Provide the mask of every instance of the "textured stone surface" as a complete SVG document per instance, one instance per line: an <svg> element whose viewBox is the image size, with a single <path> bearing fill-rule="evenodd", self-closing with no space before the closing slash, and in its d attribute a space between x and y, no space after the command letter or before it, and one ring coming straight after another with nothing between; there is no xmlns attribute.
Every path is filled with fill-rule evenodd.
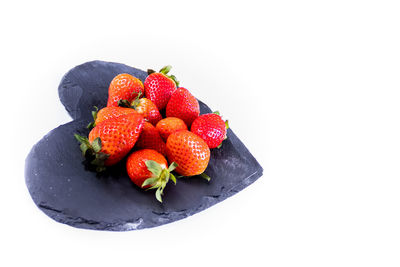
<svg viewBox="0 0 400 267"><path fill-rule="evenodd" d="M80 228L116 231L123 231L153 227L179 220L203 210L240 191L261 176L263 169L232 131L228 129L228 138L220 149L212 150L210 162L206 172L212 179L209 183L199 177L183 178L178 180L177 185L168 184L164 191L163 204L155 199L153 191L144 191L136 187L125 173L124 161L100 175L85 169L78 143L73 137L73 133L88 134L86 126L91 119L90 111L95 104L100 108L106 105L108 85L115 75L125 72L144 80L147 74L142 71L122 64L98 61L93 61L75 67L64 76L59 87L60 98L66 109L74 120L53 130L44 137L33 147L26 160L25 173L26 183L33 200L43 212L56 221ZM200 102L201 113L206 113L211 111L204 103Z"/></svg>

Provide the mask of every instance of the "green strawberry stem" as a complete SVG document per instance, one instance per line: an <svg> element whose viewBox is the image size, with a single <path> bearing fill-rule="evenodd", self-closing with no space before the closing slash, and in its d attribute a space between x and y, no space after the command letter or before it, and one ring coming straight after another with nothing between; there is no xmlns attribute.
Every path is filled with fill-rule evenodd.
<svg viewBox="0 0 400 267"><path fill-rule="evenodd" d="M228 128L229 130L229 124L227 119L225 122L226 131Z"/></svg>
<svg viewBox="0 0 400 267"><path fill-rule="evenodd" d="M88 138L81 136L77 134L74 134L74 136L81 144L80 143L80 148L84 157L88 160L89 160L91 165L95 166L97 172L101 172L105 170L106 169L105 165L105 161L106 161L110 155L100 151L102 146L100 137L95 138L91 144L88 139Z"/></svg>
<svg viewBox="0 0 400 267"><path fill-rule="evenodd" d="M149 171L153 174L152 177L151 177L147 179L143 182L142 187L144 187L150 185L152 186L147 189L157 189L155 193L156 199L160 202L162 203L162 197L163 191L167 184L170 179L176 184L176 180L175 176L171 173L178 165L174 162L172 162L168 168L169 169L162 168L159 163L156 162L152 160L147 160L145 163Z"/></svg>
<svg viewBox="0 0 400 267"><path fill-rule="evenodd" d="M170 65L166 65L168 66L163 67L159 72L166 75L171 70L172 66Z"/></svg>
<svg viewBox="0 0 400 267"><path fill-rule="evenodd" d="M131 102L130 107L136 110L137 107L140 103L140 98L142 94L140 91L139 93L135 99Z"/></svg>
<svg viewBox="0 0 400 267"><path fill-rule="evenodd" d="M99 110L97 106L94 106L95 111L94 109L92 112L93 121L88 124L87 127L89 129L94 127L95 126L95 122L97 118L97 115Z"/></svg>
<svg viewBox="0 0 400 267"><path fill-rule="evenodd" d="M200 174L200 178L201 177L208 181L208 183L211 179L211 177L206 174L204 172Z"/></svg>

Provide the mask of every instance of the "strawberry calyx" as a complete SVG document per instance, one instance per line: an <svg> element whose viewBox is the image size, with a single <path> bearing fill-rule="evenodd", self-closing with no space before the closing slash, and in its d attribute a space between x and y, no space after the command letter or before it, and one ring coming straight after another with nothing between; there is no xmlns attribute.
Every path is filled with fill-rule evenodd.
<svg viewBox="0 0 400 267"><path fill-rule="evenodd" d="M120 99L118 102L118 106L121 107L128 108L132 108L136 110L137 107L140 103L140 99L142 95L142 92L139 92L138 94L132 102L127 101L129 100L124 99Z"/></svg>
<svg viewBox="0 0 400 267"><path fill-rule="evenodd" d="M175 76L173 75L167 75L167 77L173 80L177 87L179 86L179 82Z"/></svg>
<svg viewBox="0 0 400 267"><path fill-rule="evenodd" d="M179 86L179 82L176 77L177 76L172 75L168 75L168 74L172 67L171 65L168 65L160 69L159 73L161 73L165 76L172 80L173 80L177 87ZM157 72L151 69L148 69L147 71L148 75L150 75L154 73L156 73Z"/></svg>
<svg viewBox="0 0 400 267"><path fill-rule="evenodd" d="M152 160L147 160L145 163L148 169L152 174L152 177L151 177L147 179L143 182L142 187L146 186L151 185L147 190L153 189L157 189L155 193L156 199L160 202L162 203L162 197L163 191L167 184L170 179L176 184L176 178L171 172L178 166L177 163L173 162L170 165L167 169L160 166L160 164Z"/></svg>
<svg viewBox="0 0 400 267"><path fill-rule="evenodd" d="M92 113L93 121L88 124L87 127L89 129L94 127L95 126L95 122L97 118L97 115L99 110L97 106L94 106L94 109L96 109L91 112Z"/></svg>
<svg viewBox="0 0 400 267"><path fill-rule="evenodd" d="M130 103L130 107L136 110L140 103L140 98L142 94L140 91L139 93L135 99Z"/></svg>
<svg viewBox="0 0 400 267"><path fill-rule="evenodd" d="M128 100L124 99L120 99L118 102L118 106L121 107L127 108L131 108L131 104Z"/></svg>
<svg viewBox="0 0 400 267"><path fill-rule="evenodd" d="M88 160L90 164L96 167L96 172L101 172L105 170L106 169L105 165L105 161L106 161L110 155L100 151L102 146L100 137L95 138L91 143L89 142L88 138L81 136L77 134L74 134L74 136L80 143L80 148L82 152L82 155Z"/></svg>
<svg viewBox="0 0 400 267"><path fill-rule="evenodd" d="M223 121L225 122L225 129L227 130L229 129L229 125L228 120ZM213 114L216 114L222 117L220 114L220 112L218 111L214 111ZM227 139L227 135L226 132L223 140L226 140ZM218 146L216 147L219 148L222 146L222 141L221 144Z"/></svg>

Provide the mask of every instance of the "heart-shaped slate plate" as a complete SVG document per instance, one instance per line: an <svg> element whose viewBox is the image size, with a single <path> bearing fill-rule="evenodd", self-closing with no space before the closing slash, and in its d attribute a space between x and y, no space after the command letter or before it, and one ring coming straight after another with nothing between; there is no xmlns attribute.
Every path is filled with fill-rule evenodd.
<svg viewBox="0 0 400 267"><path fill-rule="evenodd" d="M91 61L75 67L64 76L58 88L60 99L73 121L55 128L34 145L26 159L25 172L26 184L34 202L45 214L57 221L79 228L115 231L123 231L153 227L179 220L201 211L233 195L248 186L262 175L263 169L230 128L221 149L212 149L209 165L205 172L212 178L210 183L199 177L184 178L178 179L177 185L168 184L164 191L163 203L159 203L154 196L154 191L142 191L132 183L126 173L123 161L100 175L85 168L79 145L72 134L76 133L87 135L89 131L85 126L92 120L91 113L94 105L101 108L106 106L108 87L111 81L119 73L129 73L143 81L147 76L146 72L123 64L100 61ZM208 113L212 111L199 100L201 113Z"/></svg>

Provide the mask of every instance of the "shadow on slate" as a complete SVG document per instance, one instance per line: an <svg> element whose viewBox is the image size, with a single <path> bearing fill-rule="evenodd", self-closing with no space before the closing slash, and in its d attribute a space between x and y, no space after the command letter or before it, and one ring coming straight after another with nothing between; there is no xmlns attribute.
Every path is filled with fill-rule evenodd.
<svg viewBox="0 0 400 267"><path fill-rule="evenodd" d="M58 127L47 134L32 148L26 160L25 173L26 184L34 202L45 214L57 221L79 228L115 231L123 231L154 227L182 219L201 211L233 195L249 185L262 175L263 169L243 144L229 128L228 139L224 141L221 148L212 150L209 165L205 172L212 178L209 183L199 177L184 178L179 179L176 186L170 182L164 190L163 203L159 203L154 196L154 191L144 191L136 187L129 179L122 162L100 175L85 169L79 145L73 136L74 132L87 136L86 125L92 120L91 113L93 106L104 107L107 100L108 86L113 78L120 73L130 73L143 81L148 76L146 72L122 64L99 61L92 61L75 67L64 76L59 87L59 96L66 109L74 120ZM201 113L207 113L211 111L204 103L200 102Z"/></svg>

